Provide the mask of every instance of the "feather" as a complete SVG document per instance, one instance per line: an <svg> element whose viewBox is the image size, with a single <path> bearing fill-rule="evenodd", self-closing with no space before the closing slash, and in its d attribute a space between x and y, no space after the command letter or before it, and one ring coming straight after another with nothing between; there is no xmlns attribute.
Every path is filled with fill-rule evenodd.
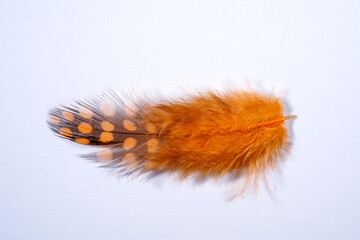
<svg viewBox="0 0 360 240"><path fill-rule="evenodd" d="M139 100L130 99L126 101L111 91L97 98L83 101L77 101L74 105L55 108L50 110L48 118L49 127L58 135L64 138L81 144L103 146L103 150L83 156L102 164L103 166L115 169L124 175L152 173L176 173L183 178L194 175L200 178L211 177L219 178L228 175L244 175L248 178L265 174L266 170L271 169L275 166L278 160L290 146L285 120L295 117L294 115L284 116L284 100L271 95L254 91L247 91L235 89L231 89L223 92L211 91L189 95L180 99L158 100L145 99Z"/></svg>

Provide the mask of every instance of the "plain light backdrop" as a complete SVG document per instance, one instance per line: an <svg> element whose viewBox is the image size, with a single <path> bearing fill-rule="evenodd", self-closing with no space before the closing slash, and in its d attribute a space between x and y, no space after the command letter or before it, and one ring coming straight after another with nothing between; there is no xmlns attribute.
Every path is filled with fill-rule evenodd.
<svg viewBox="0 0 360 240"><path fill-rule="evenodd" d="M360 197L359 91L360 71L360 4L356 1L313 0L291 1L279 0L197 1L115 1L99 0L79 1L0 1L0 104L1 108L0 161L0 240L38 239L42 240L57 239L243 239L359 239ZM228 186L211 182L198 185L188 181L181 183L164 178L159 181L140 182L117 178L95 165L78 158L75 154L92 151L54 137L45 123L48 109L53 106L96 95L109 88L122 91L141 88L145 92L169 96L190 89L220 88L229 82L237 86L248 82L269 91L285 91L293 113L299 115L292 125L294 145L290 154L270 180L270 192L262 188L256 196L250 195L232 202L224 201Z"/></svg>

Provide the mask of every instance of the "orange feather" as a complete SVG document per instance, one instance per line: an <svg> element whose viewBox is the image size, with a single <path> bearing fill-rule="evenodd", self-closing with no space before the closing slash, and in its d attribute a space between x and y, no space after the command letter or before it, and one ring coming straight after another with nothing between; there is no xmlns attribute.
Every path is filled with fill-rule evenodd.
<svg viewBox="0 0 360 240"><path fill-rule="evenodd" d="M165 100L159 101L147 100L126 102L113 92L95 99L77 103L69 107L61 107L50 110L48 121L50 128L58 135L81 144L106 146L106 149L92 154L88 154L83 157L102 163L106 166L113 168L126 175L152 173L176 173L183 177L194 175L201 178L208 177L221 177L227 175L239 176L244 174L248 178L265 174L266 170L273 168L278 160L290 145L287 129L284 122L295 115L284 116L283 100L270 95L253 91L229 90L224 92L212 91L190 95L181 99Z"/></svg>

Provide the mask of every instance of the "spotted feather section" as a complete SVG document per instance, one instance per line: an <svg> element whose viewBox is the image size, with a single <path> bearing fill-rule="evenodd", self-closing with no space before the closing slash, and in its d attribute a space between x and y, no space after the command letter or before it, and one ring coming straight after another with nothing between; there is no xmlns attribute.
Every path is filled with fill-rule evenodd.
<svg viewBox="0 0 360 240"><path fill-rule="evenodd" d="M74 104L70 106L63 106L49 110L48 123L49 127L58 135L63 138L82 144L89 145L93 145L105 147L103 150L93 153L85 155L82 157L102 163L106 166L116 169L120 168L120 171L133 172L137 170L143 163L147 153L153 151L159 141L159 137L158 128L152 123L141 118L144 105L140 103L135 103L131 102L127 104L117 95L111 91L95 99L83 101L78 101Z"/></svg>

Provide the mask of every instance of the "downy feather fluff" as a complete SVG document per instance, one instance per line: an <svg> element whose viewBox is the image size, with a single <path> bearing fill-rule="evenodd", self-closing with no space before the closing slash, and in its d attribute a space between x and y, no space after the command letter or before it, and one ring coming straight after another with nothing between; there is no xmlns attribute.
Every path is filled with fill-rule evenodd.
<svg viewBox="0 0 360 240"><path fill-rule="evenodd" d="M101 163L105 166L116 170L125 175L137 174L174 173L184 178L192 175L200 178L211 177L222 177L226 175L243 176L250 178L263 175L267 169L273 168L278 160L290 145L285 120L295 116L284 116L283 100L268 94L257 92L253 90L246 91L235 89L231 89L224 91L211 91L189 95L180 99L154 100L148 98L140 99L129 99L121 98L112 91L90 100L78 101L70 106L63 106L49 110L48 125L57 135L80 144L101 146L105 148L95 153L85 155L84 157Z"/></svg>

